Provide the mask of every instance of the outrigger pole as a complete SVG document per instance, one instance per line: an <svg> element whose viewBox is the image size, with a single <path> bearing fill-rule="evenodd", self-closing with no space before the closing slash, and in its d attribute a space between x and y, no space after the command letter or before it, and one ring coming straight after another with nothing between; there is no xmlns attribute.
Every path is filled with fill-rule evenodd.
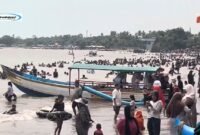
<svg viewBox="0 0 200 135"><path fill-rule="evenodd" d="M69 69L69 95L70 97L70 93L71 81L71 69Z"/></svg>
<svg viewBox="0 0 200 135"><path fill-rule="evenodd" d="M80 79L80 69L78 69L78 82Z"/></svg>

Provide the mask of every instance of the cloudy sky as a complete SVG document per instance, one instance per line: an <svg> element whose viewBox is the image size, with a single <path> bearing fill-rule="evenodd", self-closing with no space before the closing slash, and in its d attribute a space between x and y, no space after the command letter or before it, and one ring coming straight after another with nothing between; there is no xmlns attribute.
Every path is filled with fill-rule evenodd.
<svg viewBox="0 0 200 135"><path fill-rule="evenodd" d="M77 34L81 33L85 36L88 30L88 35L94 36L95 35L99 35L100 33L109 34L112 29L118 32L124 31L128 31L134 33L139 30L143 30L147 32L150 30L165 30L179 27L183 27L185 30L189 30L191 28L192 33L196 33L200 32L200 24L196 24L196 18L200 13L200 0L13 0L0 0L0 13L16 13L22 15L22 19L19 21L10 21L0 20L0 37L4 35L12 35L19 36L23 38L27 37L31 37L35 35L39 37L42 36L49 36L69 34Z"/></svg>

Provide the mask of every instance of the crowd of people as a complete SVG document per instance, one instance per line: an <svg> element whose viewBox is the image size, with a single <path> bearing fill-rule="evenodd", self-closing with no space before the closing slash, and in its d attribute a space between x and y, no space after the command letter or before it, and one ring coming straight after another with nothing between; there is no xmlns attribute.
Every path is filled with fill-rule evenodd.
<svg viewBox="0 0 200 135"><path fill-rule="evenodd" d="M63 68L64 66L64 64L68 64L68 62L62 61L57 61L59 62L55 62L51 64L47 63L49 64L40 63L38 67L42 67L55 68L53 73L47 72L49 71L46 71L42 70L40 72L32 62L30 63L26 62L28 63L24 63L20 66L21 65L16 65L14 68L14 70L21 71L19 72L29 73L29 74L34 76L37 77L39 76L40 77L45 79L50 77L52 76L54 78L58 78L59 76L58 72L57 67L59 68ZM6 79L6 77L5 73L1 73L0 71L0 78L5 79ZM65 70L64 75L68 75L68 71L67 73Z"/></svg>
<svg viewBox="0 0 200 135"><path fill-rule="evenodd" d="M197 68L198 62L198 58L196 59L185 58L182 56L177 57L177 55L171 56L167 54L162 54L161 58L152 57L148 59L139 58L137 59L117 59L111 63L107 60L89 61L85 63L93 63L103 65L109 65L126 64L129 66L133 66L139 64L142 66L146 65L153 66L165 66L167 67L171 65L169 72L169 74L162 73L163 69L161 68L155 73L147 73L144 77L144 73L132 73L132 79L133 89L138 89L139 81L144 80L144 106L148 115L147 116L147 125L144 125L144 120L142 112L138 108L135 103L135 99L134 95L130 95L131 102L123 108L124 110L124 117L119 116L120 111L122 107L122 95L121 91L126 83L126 74L122 73L117 76L114 81L116 86L112 92L114 119L116 126L119 135L141 135L143 131L147 128L149 135L160 135L161 125L162 120L161 117L162 112L169 120L169 129L170 135L176 135L180 134L180 130L183 123L191 127L195 128L197 123L197 114L196 105L197 101L196 96L196 89L200 87L200 69ZM82 97L82 90L80 87L71 98L72 107L75 118L75 123L76 131L78 135L88 135L89 129L94 122L90 113L88 105L88 101ZM50 112L57 111L65 111L64 97L60 94L56 99L53 107ZM9 82L7 91L4 95L9 102L16 101L17 98L13 91L12 84L13 83ZM60 135L61 129L62 129L63 119L59 116L56 121L57 125L54 134L56 135ZM39 74L43 79L48 74L43 70L40 74L36 68L32 63L33 68L29 73L37 77ZM103 135L103 123L97 123L95 132L94 130L94 135ZM180 73L180 69L184 67L188 67L189 72L187 76L187 80L183 80ZM27 72L27 66L30 64L23 64L20 71ZM56 68L52 74L54 78L60 77ZM194 70L198 70L198 82L195 82L195 77ZM12 107L8 112L16 112L16 106L14 103ZM175 124L177 118L183 122L178 125ZM58 63L54 63L51 65L47 65L47 67L51 67L56 65ZM64 62L61 62L59 67L63 67ZM46 66L43 62L40 66ZM200 98L200 89L198 89L199 96ZM84 74L83 79L87 78ZM18 65L14 68L17 70ZM171 75L171 81L169 76L169 75ZM199 132L197 129L194 131Z"/></svg>

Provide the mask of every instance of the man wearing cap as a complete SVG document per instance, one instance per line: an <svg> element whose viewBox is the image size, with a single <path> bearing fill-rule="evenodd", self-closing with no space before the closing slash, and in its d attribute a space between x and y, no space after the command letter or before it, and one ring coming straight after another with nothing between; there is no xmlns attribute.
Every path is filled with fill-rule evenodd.
<svg viewBox="0 0 200 135"><path fill-rule="evenodd" d="M115 88L112 93L113 104L113 108L115 113L114 120L116 120L120 110L121 104L121 93L119 84L117 84L116 83Z"/></svg>

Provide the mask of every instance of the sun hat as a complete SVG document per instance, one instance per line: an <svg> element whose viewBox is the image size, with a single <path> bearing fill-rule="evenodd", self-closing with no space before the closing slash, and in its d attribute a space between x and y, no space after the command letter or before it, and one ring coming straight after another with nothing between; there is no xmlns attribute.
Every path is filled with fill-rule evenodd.
<svg viewBox="0 0 200 135"><path fill-rule="evenodd" d="M86 104L88 104L88 101L87 100L82 98L80 98L73 100L77 103Z"/></svg>

